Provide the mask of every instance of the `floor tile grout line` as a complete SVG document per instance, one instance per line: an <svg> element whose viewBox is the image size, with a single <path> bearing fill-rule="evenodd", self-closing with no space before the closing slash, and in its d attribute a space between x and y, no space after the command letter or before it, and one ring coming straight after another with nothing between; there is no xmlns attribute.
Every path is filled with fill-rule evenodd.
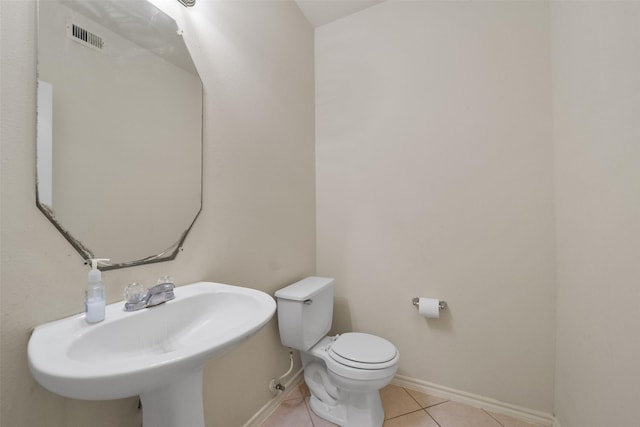
<svg viewBox="0 0 640 427"><path fill-rule="evenodd" d="M392 420L395 419L421 411L425 412L427 411L423 408L421 408L416 410L408 412L388 418L385 418L384 421Z"/></svg>
<svg viewBox="0 0 640 427"><path fill-rule="evenodd" d="M297 385L298 389L298 390L302 397L304 403L308 418L310 422L312 427L316 427L315 426L311 412L312 411L309 404L308 403L307 397L311 397L310 396L306 396L305 393L304 389L302 387L303 382L304 384L304 380L303 380Z"/></svg>
<svg viewBox="0 0 640 427"><path fill-rule="evenodd" d="M303 399L307 413L307 415L312 426L313 427L315 426L311 412L312 411L309 404L307 403L307 399L305 396Z"/></svg>
<svg viewBox="0 0 640 427"><path fill-rule="evenodd" d="M426 410L432 408L436 406L437 406L452 402L449 400L444 400L446 401L436 403L428 406L424 408Z"/></svg>
<svg viewBox="0 0 640 427"><path fill-rule="evenodd" d="M402 389L421 409L425 409L411 394L412 393L409 393L407 389L403 387L401 387ZM414 410L413 412L415 412Z"/></svg>
<svg viewBox="0 0 640 427"><path fill-rule="evenodd" d="M427 410L427 409L449 402L449 400L447 400L430 405L423 406L405 387L401 387L404 391L420 408L420 409L413 411L408 412L391 418L385 419L385 421L395 419L403 416L421 411L425 412L429 418L431 418L438 427L442 427L437 421Z"/></svg>
<svg viewBox="0 0 640 427"><path fill-rule="evenodd" d="M438 427L442 427L437 421L427 410L427 408L422 408L417 410L405 413L405 414L400 415L390 418L384 420L384 422L396 419L412 414L419 412L424 412L429 418L433 420L433 421ZM431 405L434 406L436 405Z"/></svg>
<svg viewBox="0 0 640 427"><path fill-rule="evenodd" d="M441 402L435 403L430 405L424 406L419 402L418 402L416 398L415 399L408 390L407 388L401 387L421 408L427 410L425 409L429 408L445 403L449 402L450 400L448 399Z"/></svg>
<svg viewBox="0 0 640 427"><path fill-rule="evenodd" d="M424 410L431 419L436 423L438 427L442 427L441 426L438 422L434 417L434 416L429 413L426 408ZM435 406L437 405L433 405L431 406Z"/></svg>
<svg viewBox="0 0 640 427"><path fill-rule="evenodd" d="M483 409L482 409L488 416L494 420L502 427L504 427L504 424L503 424L490 413L487 411Z"/></svg>

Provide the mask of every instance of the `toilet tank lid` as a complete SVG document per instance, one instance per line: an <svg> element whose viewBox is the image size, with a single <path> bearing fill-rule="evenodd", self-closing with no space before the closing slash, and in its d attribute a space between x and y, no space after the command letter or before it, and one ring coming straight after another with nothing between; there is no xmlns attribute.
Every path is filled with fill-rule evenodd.
<svg viewBox="0 0 640 427"><path fill-rule="evenodd" d="M303 301L316 295L328 287L333 285L334 281L334 278L316 277L308 277L275 292L275 298L298 301Z"/></svg>

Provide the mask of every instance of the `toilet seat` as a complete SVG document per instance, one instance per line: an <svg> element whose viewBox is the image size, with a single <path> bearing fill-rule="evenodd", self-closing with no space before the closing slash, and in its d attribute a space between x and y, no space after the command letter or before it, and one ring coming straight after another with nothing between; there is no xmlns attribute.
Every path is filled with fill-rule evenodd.
<svg viewBox="0 0 640 427"><path fill-rule="evenodd" d="M398 357L398 352L395 346L387 340L377 336L369 334L352 332L341 335L334 341L328 350L329 357L334 361L342 365L357 369L370 370L377 370L387 368L396 364Z"/></svg>

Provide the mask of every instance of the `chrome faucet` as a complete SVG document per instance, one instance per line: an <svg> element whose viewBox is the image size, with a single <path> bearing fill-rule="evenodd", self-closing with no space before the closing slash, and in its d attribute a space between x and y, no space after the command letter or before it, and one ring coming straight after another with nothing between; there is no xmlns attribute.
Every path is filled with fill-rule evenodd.
<svg viewBox="0 0 640 427"><path fill-rule="evenodd" d="M134 282L125 288L125 300L124 311L134 311L158 305L173 299L175 298L174 290L175 286L172 279L166 276L158 280L158 284L145 291L142 285Z"/></svg>

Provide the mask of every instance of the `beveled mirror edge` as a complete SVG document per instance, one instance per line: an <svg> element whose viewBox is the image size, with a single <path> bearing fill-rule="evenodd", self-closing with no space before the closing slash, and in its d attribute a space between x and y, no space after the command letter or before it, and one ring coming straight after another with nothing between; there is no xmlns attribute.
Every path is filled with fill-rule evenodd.
<svg viewBox="0 0 640 427"><path fill-rule="evenodd" d="M165 250L159 254L153 255L137 260L116 263L102 262L100 268L101 271L105 271L168 261L174 260L182 249L185 240L194 225L202 210L202 201L200 207L189 227L183 232L178 241L171 245ZM72 236L56 219L52 211L45 205L40 203L38 197L37 178L36 180L36 206L52 224L81 256L84 264L88 264L88 260L95 258L93 252L84 246L82 242Z"/></svg>
<svg viewBox="0 0 640 427"><path fill-rule="evenodd" d="M84 259L94 258L93 253L83 245L80 241L76 239L63 227L59 223L56 219L51 209L46 205L40 203L38 193L38 180L36 176L36 205L38 208L44 215L65 238ZM37 176L37 169L36 174Z"/></svg>

